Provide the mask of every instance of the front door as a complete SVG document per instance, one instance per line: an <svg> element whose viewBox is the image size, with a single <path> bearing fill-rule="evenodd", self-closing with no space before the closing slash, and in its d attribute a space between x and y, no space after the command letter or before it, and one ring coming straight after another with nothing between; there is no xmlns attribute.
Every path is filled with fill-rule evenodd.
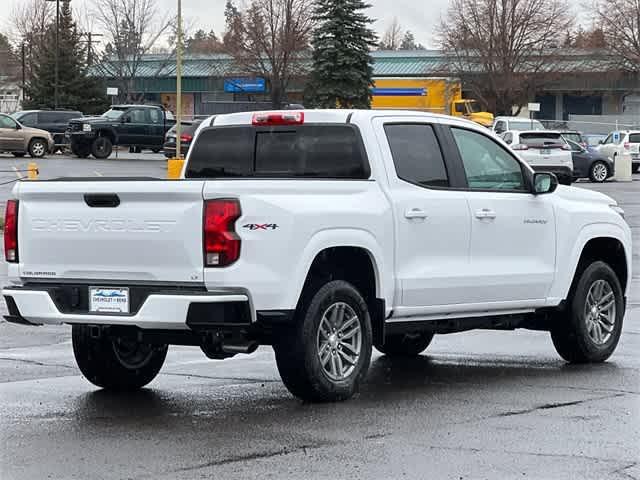
<svg viewBox="0 0 640 480"><path fill-rule="evenodd" d="M395 219L396 240L395 247L397 291L394 307L394 317L417 316L449 311L448 305L459 304L465 301L465 291L468 281L466 270L469 260L470 221L465 192L449 189L450 181L438 138L438 128L425 122L424 118L399 117L395 118L376 119L374 124L388 174Z"/></svg>
<svg viewBox="0 0 640 480"><path fill-rule="evenodd" d="M122 121L118 130L119 138L118 142L122 145L146 145L148 141L149 127L149 108L132 108L123 114Z"/></svg>
<svg viewBox="0 0 640 480"><path fill-rule="evenodd" d="M21 129L19 129L16 121L7 115L0 114L0 151L11 152L23 152L25 149L24 137Z"/></svg>
<svg viewBox="0 0 640 480"><path fill-rule="evenodd" d="M554 211L550 195L537 196L530 193L524 166L508 151L489 136L474 130L450 127L459 153L467 179L468 189L466 193L471 216L471 241L469 277L472 285L468 290L470 302L481 304L500 304L500 309L511 305L515 308L527 308L543 304L554 277L556 249L556 232Z"/></svg>

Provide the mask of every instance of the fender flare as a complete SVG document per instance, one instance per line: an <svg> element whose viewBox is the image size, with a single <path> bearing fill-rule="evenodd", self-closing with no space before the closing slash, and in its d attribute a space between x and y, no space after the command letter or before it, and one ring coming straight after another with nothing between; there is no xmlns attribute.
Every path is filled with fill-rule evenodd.
<svg viewBox="0 0 640 480"><path fill-rule="evenodd" d="M619 241L624 250L629 276L626 287L626 295L629 292L631 280L631 253L628 247L630 241L622 227L614 223L594 223L583 226L577 236L570 254L566 262L558 263L557 268L558 274L553 284L549 294L550 300L556 300L552 303L558 303L567 298L571 286L575 277L579 261L586 245L590 241L599 238L611 238Z"/></svg>
<svg viewBox="0 0 640 480"><path fill-rule="evenodd" d="M308 274L315 259L321 252L329 248L342 247L362 248L368 254L372 264L376 283L375 288L377 298L384 299L387 306L393 305L393 283L388 280L392 277L387 270L389 267L385 261L383 249L371 233L363 229L347 228L337 228L335 229L327 229L316 232L307 243L302 255L301 260L297 265L293 273L293 283L295 287L286 303L290 305L297 305L299 299Z"/></svg>

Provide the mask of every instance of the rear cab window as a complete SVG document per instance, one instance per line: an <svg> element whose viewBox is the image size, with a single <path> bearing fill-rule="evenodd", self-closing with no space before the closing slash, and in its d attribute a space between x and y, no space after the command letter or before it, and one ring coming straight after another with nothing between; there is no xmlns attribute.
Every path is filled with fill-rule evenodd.
<svg viewBox="0 0 640 480"><path fill-rule="evenodd" d="M631 143L640 143L640 133L632 133L629 135L629 139L628 142Z"/></svg>
<svg viewBox="0 0 640 480"><path fill-rule="evenodd" d="M212 127L204 129L193 146L185 173L185 178L296 178L369 179L370 170L358 127L350 124L306 124L302 125L274 127L248 126L244 125Z"/></svg>

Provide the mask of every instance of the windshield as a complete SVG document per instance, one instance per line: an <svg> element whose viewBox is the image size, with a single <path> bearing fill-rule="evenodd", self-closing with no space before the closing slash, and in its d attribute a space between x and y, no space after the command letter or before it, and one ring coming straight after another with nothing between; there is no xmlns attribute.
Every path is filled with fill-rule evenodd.
<svg viewBox="0 0 640 480"><path fill-rule="evenodd" d="M482 110L479 104L475 101L471 101L467 103L468 107L468 108L471 113L478 113L482 111Z"/></svg>
<svg viewBox="0 0 640 480"><path fill-rule="evenodd" d="M116 109L112 108L103 114L102 117L104 117L110 120L116 120L120 118L124 112L124 110Z"/></svg>
<svg viewBox="0 0 640 480"><path fill-rule="evenodd" d="M536 120L528 120L525 119L521 120L509 120L509 130L515 130L519 131L524 130L544 130L544 126L540 122Z"/></svg>

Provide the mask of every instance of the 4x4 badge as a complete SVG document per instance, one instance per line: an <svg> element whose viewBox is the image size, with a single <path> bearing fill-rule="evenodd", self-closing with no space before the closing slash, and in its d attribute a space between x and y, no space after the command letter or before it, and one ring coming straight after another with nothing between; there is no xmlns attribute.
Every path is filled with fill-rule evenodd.
<svg viewBox="0 0 640 480"><path fill-rule="evenodd" d="M278 224L247 224L242 227L251 230L274 230L278 228Z"/></svg>

